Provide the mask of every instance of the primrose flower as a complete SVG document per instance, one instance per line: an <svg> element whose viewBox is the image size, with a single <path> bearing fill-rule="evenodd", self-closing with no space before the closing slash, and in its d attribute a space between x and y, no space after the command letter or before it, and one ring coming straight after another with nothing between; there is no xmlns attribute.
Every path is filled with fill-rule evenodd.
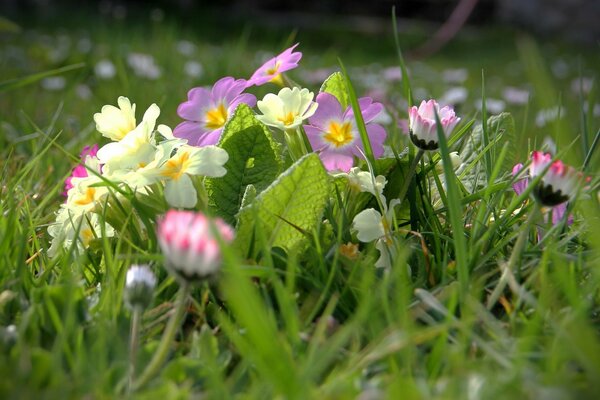
<svg viewBox="0 0 600 400"><path fill-rule="evenodd" d="M135 108L135 104L132 105L130 101L127 97L121 96L118 99L118 104L119 108L111 105L107 105L103 106L100 113L94 114L94 120L96 123L96 129L104 136L114 141L119 141L128 133L136 127Z"/></svg>
<svg viewBox="0 0 600 400"><path fill-rule="evenodd" d="M213 146L196 147L185 145L178 147L177 152L158 167L141 172L142 175L146 175L151 180L155 178L165 179L165 197L169 205L173 207L184 208L193 208L197 203L197 194L190 176L197 175L212 177L220 177L226 174L226 170L223 166L228 160L229 157L227 152L219 147Z"/></svg>
<svg viewBox="0 0 600 400"><path fill-rule="evenodd" d="M212 88L195 87L188 92L188 101L181 103L177 111L179 116L186 120L178 125L173 132L174 136L180 138L188 140L188 144L194 146L204 146L217 144L225 124L239 104L244 103L253 108L257 100L253 94L242 93L246 87L246 81L242 79L237 80L231 77L224 77L216 82Z"/></svg>
<svg viewBox="0 0 600 400"><path fill-rule="evenodd" d="M281 89L277 95L270 93L257 102L257 106L263 115L257 115L257 119L267 125L286 131L292 130L301 125L304 120L312 116L317 109L318 104L312 101L315 95L306 88L302 89L295 87L293 89L287 88Z"/></svg>
<svg viewBox="0 0 600 400"><path fill-rule="evenodd" d="M384 196L381 196L384 210L384 215L372 208L365 209L355 216L353 220L352 229L357 232L357 237L359 241L366 243L376 241L376 247L380 253L380 257L374 266L380 268L384 267L387 268L391 267L391 258L395 253L395 243L391 229L393 223L394 211L394 207L400 203L400 199L394 199L390 202L388 207Z"/></svg>
<svg viewBox="0 0 600 400"><path fill-rule="evenodd" d="M354 156L362 157L364 150L361 138L355 121L355 117L351 105L343 111L340 103L336 97L323 91L317 97L318 108L314 114L309 120L310 125L305 125L306 135L314 151L318 153L325 167L329 171L340 170L348 173L354 164ZM383 143L386 138L386 132L382 126L373 122L383 110L383 105L372 100L369 96L358 99L359 105L375 157L381 157L384 152Z"/></svg>
<svg viewBox="0 0 600 400"><path fill-rule="evenodd" d="M552 155L549 153L543 153L535 150L532 154L532 161L529 170L530 177L533 179L537 176L543 174L545 170L549 167L547 171L543 176L540 183L534 189L533 193L536 199L543 205L553 207L565 202L573 195L577 188L579 182L580 174L572 167L565 164L560 160L552 161Z"/></svg>
<svg viewBox="0 0 600 400"><path fill-rule="evenodd" d="M195 280L204 279L216 273L220 269L222 260L221 251L218 241L219 237L224 243L229 243L233 240L234 232L230 226L218 218L212 219L199 212L170 210L158 222L158 238L159 244L165 256L167 269L177 277L184 280Z"/></svg>
<svg viewBox="0 0 600 400"><path fill-rule="evenodd" d="M126 304L129 308L133 309L137 308L144 309L149 305L152 299L154 289L157 282L156 277L150 268L146 265L132 265L127 272L126 277L124 296Z"/></svg>
<svg viewBox="0 0 600 400"><path fill-rule="evenodd" d="M97 155L100 162L104 164L103 173L109 176L119 170L133 170L145 166L154 158L154 154L156 150L154 143L154 130L156 121L161 111L156 104L152 104L146 112L141 123L117 142L108 143L98 150Z"/></svg>
<svg viewBox="0 0 600 400"><path fill-rule="evenodd" d="M449 137L453 130L460 120L455 114L454 110L450 107L446 106L440 109L439 105L435 100L422 101L419 107L414 106L409 109L409 134L414 145L423 150L435 150L439 147L435 114L437 113L445 136Z"/></svg>
<svg viewBox="0 0 600 400"><path fill-rule="evenodd" d="M103 222L97 214L82 212L63 205L58 211L55 223L48 227L48 232L52 239L51 246L48 251L49 256L53 257L58 254L61 247L68 250L73 246L73 242L75 241L77 249L81 254L89 245L93 239L97 238L114 236L115 230L107 223Z"/></svg>
<svg viewBox="0 0 600 400"><path fill-rule="evenodd" d="M288 49L264 63L261 67L256 70L247 83L247 87L254 86L252 85L260 86L268 82L273 82L284 86L280 74L286 71L291 70L297 67L299 62L302 57L302 53L292 51L299 45L296 44Z"/></svg>
<svg viewBox="0 0 600 400"><path fill-rule="evenodd" d="M334 176L344 176L348 179L348 183L350 187L358 191L371 193L375 196L382 196L385 187L387 183L386 177L382 175L375 177L368 171L363 171L358 167L352 167L348 173L344 173Z"/></svg>
<svg viewBox="0 0 600 400"><path fill-rule="evenodd" d="M83 178L88 177L88 168L94 170L99 173L101 172L101 165L97 157L98 145L94 144L93 146L85 146L80 154L80 156L82 163L77 165L72 171L71 175L66 179L65 184L65 189L62 195L66 196L69 190L74 187L73 182L74 178Z"/></svg>

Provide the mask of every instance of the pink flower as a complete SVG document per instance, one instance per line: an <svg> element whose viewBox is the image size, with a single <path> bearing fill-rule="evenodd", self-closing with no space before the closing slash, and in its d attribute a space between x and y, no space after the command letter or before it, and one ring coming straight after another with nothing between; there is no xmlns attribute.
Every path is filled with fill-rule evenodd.
<svg viewBox="0 0 600 400"><path fill-rule="evenodd" d="M212 88L195 87L188 92L188 101L180 104L177 111L180 117L187 120L179 124L173 131L174 136L188 140L188 144L194 146L216 145L220 137L223 127L237 106L243 102L253 108L257 100L254 95L246 93L242 94L246 87L246 81L242 79L237 80L231 77L224 77L216 82Z"/></svg>
<svg viewBox="0 0 600 400"><path fill-rule="evenodd" d="M409 109L409 115L410 137L413 143L422 150L435 150L439 147L437 132L436 121L435 117L436 111L440 120L445 136L449 137L453 130L460 120L455 114L454 110L450 107L446 106L440 109L439 105L434 99L427 101L422 101L419 107L414 106Z"/></svg>
<svg viewBox="0 0 600 400"><path fill-rule="evenodd" d="M291 70L297 67L299 62L302 57L302 53L293 51L298 44L297 44L287 49L280 54L272 58L266 62L256 70L247 83L247 87L254 86L252 85L260 86L268 82L281 83L281 79L280 74L286 71Z"/></svg>
<svg viewBox="0 0 600 400"><path fill-rule="evenodd" d="M169 210L163 218L158 221L158 238L159 244L166 258L166 267L178 277L187 280L195 280L207 278L217 272L220 268L222 259L218 238L227 243L232 242L234 235L233 229L219 218L212 219L199 212L187 211Z"/></svg>
<svg viewBox="0 0 600 400"><path fill-rule="evenodd" d="M543 153L535 150L532 154L532 161L529 170L530 175L532 179L541 174L548 168L547 172L543 176L540 182L533 192L536 199L543 205L553 207L565 202L570 198L577 188L581 174L577 172L574 168L565 164L560 160L552 161L552 155L549 153Z"/></svg>
<svg viewBox="0 0 600 400"><path fill-rule="evenodd" d="M567 203L565 202L550 208L552 220L552 224L555 225L562 220L567 209ZM530 178L527 176L521 178L513 184L513 189L518 196L525 191L529 184ZM523 164L519 163L514 166L512 171L512 175L515 176L523 169ZM569 215L567 218L567 225L571 225L573 222L573 216ZM547 213L545 219L548 219Z"/></svg>
<svg viewBox="0 0 600 400"><path fill-rule="evenodd" d="M318 107L315 113L309 120L310 125L304 126L308 139L314 151L318 153L324 165L328 171L340 170L347 173L354 164L354 156L362 157L361 151L364 152L363 146L351 106L348 106L344 112L340 103L336 97L323 91L317 96L316 100ZM383 144L386 138L386 132L382 126L372 122L383 109L383 105L379 103L374 103L370 97L362 97L358 101L373 151L375 157L381 157L384 151Z"/></svg>
<svg viewBox="0 0 600 400"><path fill-rule="evenodd" d="M63 194L66 197L69 190L74 187L72 182L73 178L84 178L88 176L88 170L86 167L86 165L91 168L96 168L98 173L100 170L100 164L98 164L97 151L98 153L98 145L94 144L93 146L85 146L80 154L81 164L79 164L73 169L71 174L65 181L65 186Z"/></svg>

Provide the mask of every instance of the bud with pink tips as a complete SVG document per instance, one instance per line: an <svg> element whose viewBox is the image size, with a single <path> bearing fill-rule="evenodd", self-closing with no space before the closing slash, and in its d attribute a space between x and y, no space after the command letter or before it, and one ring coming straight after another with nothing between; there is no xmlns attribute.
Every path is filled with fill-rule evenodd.
<svg viewBox="0 0 600 400"><path fill-rule="evenodd" d="M539 151L533 151L531 164L529 168L529 172L532 179L540 175L544 174L540 182L533 191L535 197L543 206L556 206L567 201L575 192L579 183L581 175L572 167L563 163L561 160L552 161L552 155L549 153L543 153ZM543 173L548 168L547 173Z"/></svg>
<svg viewBox="0 0 600 400"><path fill-rule="evenodd" d="M233 240L234 232L232 228L219 218L210 218L199 212L187 211L169 210L163 218L158 221L158 238L159 244L166 258L167 269L179 278L188 281L206 279L219 271L222 261L222 256L218 238L227 244Z"/></svg>
<svg viewBox="0 0 600 400"><path fill-rule="evenodd" d="M438 116L445 136L449 137L460 120L455 114L454 110L449 105L441 108L435 100L431 99L427 101L422 101L419 107L414 106L409 109L409 125L410 137L415 146L423 150L436 150L439 146L437 133L436 120L436 112Z"/></svg>

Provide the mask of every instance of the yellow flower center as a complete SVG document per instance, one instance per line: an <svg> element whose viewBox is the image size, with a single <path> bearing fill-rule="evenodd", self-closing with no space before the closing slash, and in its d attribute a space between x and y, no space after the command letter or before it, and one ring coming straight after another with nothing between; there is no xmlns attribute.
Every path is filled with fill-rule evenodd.
<svg viewBox="0 0 600 400"><path fill-rule="evenodd" d="M80 231L80 236L83 243L84 247L88 247L89 243L94 237L94 232L88 227L84 228Z"/></svg>
<svg viewBox="0 0 600 400"><path fill-rule="evenodd" d="M278 74L278 71L280 67L281 62L277 61L274 66L266 70L266 74L269 75L273 75Z"/></svg>
<svg viewBox="0 0 600 400"><path fill-rule="evenodd" d="M178 180L185 172L188 168L190 163L189 156L189 152L185 151L180 154L179 153L174 157L166 162L162 175L169 178L174 180Z"/></svg>
<svg viewBox="0 0 600 400"><path fill-rule="evenodd" d="M87 187L89 188L86 188L84 193L76 197L74 201L75 204L78 205L82 206L87 205L93 202L96 190L96 189L92 187Z"/></svg>
<svg viewBox="0 0 600 400"><path fill-rule="evenodd" d="M280 121L286 126L288 126L294 123L295 117L297 114L293 112L289 111L286 115L282 117L277 117L278 121Z"/></svg>
<svg viewBox="0 0 600 400"><path fill-rule="evenodd" d="M211 129L216 129L220 128L224 125L227 120L228 115L225 107L223 103L220 103L218 106L208 111L205 116L206 120L206 128Z"/></svg>
<svg viewBox="0 0 600 400"><path fill-rule="evenodd" d="M351 126L350 122L346 122L342 124L335 122L331 122L330 124L328 133L323 137L328 141L333 144L337 147L343 146L351 142L353 138L351 131Z"/></svg>

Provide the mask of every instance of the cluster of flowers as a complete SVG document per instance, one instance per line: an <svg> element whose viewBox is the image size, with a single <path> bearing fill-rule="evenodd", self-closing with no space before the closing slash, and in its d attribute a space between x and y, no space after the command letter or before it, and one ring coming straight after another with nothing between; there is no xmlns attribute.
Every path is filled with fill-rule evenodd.
<svg viewBox="0 0 600 400"><path fill-rule="evenodd" d="M188 91L188 99L177 108L178 115L185 120L172 131L165 125L155 125L161 110L154 104L149 107L140 123L136 125L135 106L125 96L118 99L118 108L108 104L94 116L98 132L112 141L100 148L96 146L86 148L82 153L82 164L76 167L66 183L66 200L58 213L56 222L48 230L53 239L50 253L55 255L60 247L70 248L75 243L81 249L86 248L92 238L114 235L114 229L106 223L101 223L95 211L107 204L111 195L117 196L110 185L131 189L137 194L152 195L154 185L161 185L168 205L177 208L194 208L198 201L193 177L220 177L226 173L224 166L228 159L227 152L217 146L224 129L239 104L258 108L256 118L267 126L283 132L289 154L293 160L308 152L317 152L328 172L344 174L350 184L376 197L381 210L364 209L355 216L352 226L361 242L375 242L382 255L377 266L389 266L394 252L394 207L402 201L402 197L388 202L383 195L386 179L355 167L356 160L364 157L364 149L352 106L343 107L338 97L323 91L316 96L306 88L284 87L276 94L270 93L260 100L245 90L271 82L283 86L289 82L283 73L297 67L302 56L295 45L264 63L248 80L224 76L210 88L197 87ZM438 150L438 123L445 137L449 137L460 121L450 106L442 107L433 99L408 109L409 138L421 153ZM576 186L578 174L560 161L552 162L551 155L534 152L529 177L546 174L533 192L542 205L562 208ZM385 107L368 96L357 100L374 158L380 158L384 155L385 129L378 122ZM521 181L514 188L520 194L527 181ZM553 214L561 216L565 209L560 208ZM523 167L515 166L514 174Z"/></svg>

